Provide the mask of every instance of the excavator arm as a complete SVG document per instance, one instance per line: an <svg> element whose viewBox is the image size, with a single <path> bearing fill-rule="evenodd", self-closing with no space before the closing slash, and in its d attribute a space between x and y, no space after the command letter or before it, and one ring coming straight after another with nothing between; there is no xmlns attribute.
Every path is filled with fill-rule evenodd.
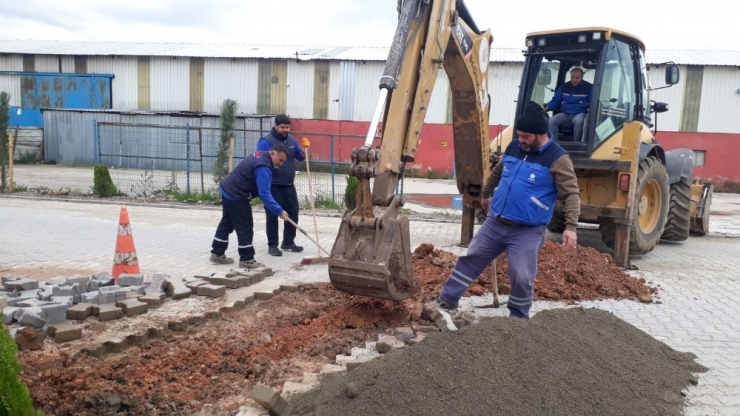
<svg viewBox="0 0 740 416"><path fill-rule="evenodd" d="M480 207L481 189L490 170L490 153L488 141L488 120L490 101L488 91L487 75L492 37L489 30L480 32L462 0L399 0L399 21L380 82L380 95L364 146L353 149L349 175L357 178L358 186L355 208L345 211L329 261L329 274L332 285L339 290L353 294L387 299L402 300L417 293L420 287L412 271L408 217L398 215L404 201L395 192L403 175L405 165L415 160L425 117L440 70L444 68L450 83L457 183L459 192L463 195L464 214L462 232L462 243L468 243L472 237L475 209ZM379 130L381 139L380 148L371 147Z"/></svg>

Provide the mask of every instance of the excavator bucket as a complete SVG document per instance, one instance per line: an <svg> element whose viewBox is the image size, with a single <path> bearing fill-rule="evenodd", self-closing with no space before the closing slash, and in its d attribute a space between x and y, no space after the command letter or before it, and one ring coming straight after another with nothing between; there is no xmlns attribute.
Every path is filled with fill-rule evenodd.
<svg viewBox="0 0 740 416"><path fill-rule="evenodd" d="M420 286L414 277L412 269L408 218L404 216L398 217L398 209L402 202L397 196L382 217L376 218L361 217L356 214L363 208L359 203L356 209L347 211L342 220L337 238L332 249L329 261L329 274L332 285L338 290L352 294L399 301L419 293Z"/></svg>
<svg viewBox="0 0 740 416"><path fill-rule="evenodd" d="M714 189L714 185L710 183L703 183L696 181L692 184L690 215L690 232L695 235L704 236L709 232L709 221L712 197Z"/></svg>

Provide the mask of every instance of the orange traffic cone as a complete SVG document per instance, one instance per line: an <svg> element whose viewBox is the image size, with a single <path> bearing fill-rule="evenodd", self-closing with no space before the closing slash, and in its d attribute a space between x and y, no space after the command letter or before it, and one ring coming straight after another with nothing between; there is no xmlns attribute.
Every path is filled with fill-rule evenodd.
<svg viewBox="0 0 740 416"><path fill-rule="evenodd" d="M132 233L127 210L123 205L121 209L117 236L112 274L115 284L120 274L139 274L140 272L137 255L136 255Z"/></svg>

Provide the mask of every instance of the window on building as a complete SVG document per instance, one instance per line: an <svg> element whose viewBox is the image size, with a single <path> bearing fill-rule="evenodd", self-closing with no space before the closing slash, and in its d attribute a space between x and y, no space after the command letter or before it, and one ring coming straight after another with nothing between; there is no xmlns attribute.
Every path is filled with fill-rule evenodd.
<svg viewBox="0 0 740 416"><path fill-rule="evenodd" d="M702 167L705 165L705 161L706 151L704 150L693 150L694 154L694 166L698 167Z"/></svg>

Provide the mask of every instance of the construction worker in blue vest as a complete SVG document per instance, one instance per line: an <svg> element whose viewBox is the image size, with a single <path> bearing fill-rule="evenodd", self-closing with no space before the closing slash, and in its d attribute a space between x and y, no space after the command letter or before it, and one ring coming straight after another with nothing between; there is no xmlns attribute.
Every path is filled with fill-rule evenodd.
<svg viewBox="0 0 740 416"><path fill-rule="evenodd" d="M537 273L538 255L546 235L546 226L551 219L556 199L560 199L564 205L566 227L562 235L563 245L569 249L575 247L577 240L576 230L580 211L580 193L571 157L552 138L542 107L536 103L530 103L515 124L517 140L512 140L501 159L496 165L483 188L481 205L487 213L486 219L472 239L465 255L459 257L438 298L424 305L424 314L430 317L434 310L456 310L463 294L493 260L506 250L511 291L507 304L511 318L528 318L534 295L534 283Z"/></svg>
<svg viewBox="0 0 740 416"><path fill-rule="evenodd" d="M309 149L310 143L307 138L303 138L301 144L290 134L291 120L286 114L278 114L275 118L274 125L269 134L259 140L257 144L257 150L267 150L277 144L283 144L288 150L288 160L274 172L271 191L277 203L284 207L292 221L298 225L299 203L294 182L296 174L295 160L304 161L306 157L305 149ZM278 249L279 237L279 230L278 217L265 206L266 220L266 232L268 243L268 253L273 256L281 256L283 252L279 249L295 252L301 252L304 248L295 244L296 228L286 221L284 225L282 242Z"/></svg>
<svg viewBox="0 0 740 416"><path fill-rule="evenodd" d="M288 219L288 213L276 202L271 193L271 187L274 170L284 164L288 157L288 149L282 144L276 144L267 151L257 151L243 159L237 166L220 184L218 189L222 197L222 216L213 239L210 261L216 264L234 264L233 258L225 257L225 252L228 247L229 237L232 231L236 231L238 242L239 266L243 268L256 268L264 265L255 261L255 250L253 246L253 218L250 200L259 196L266 208L276 216L284 220Z"/></svg>

